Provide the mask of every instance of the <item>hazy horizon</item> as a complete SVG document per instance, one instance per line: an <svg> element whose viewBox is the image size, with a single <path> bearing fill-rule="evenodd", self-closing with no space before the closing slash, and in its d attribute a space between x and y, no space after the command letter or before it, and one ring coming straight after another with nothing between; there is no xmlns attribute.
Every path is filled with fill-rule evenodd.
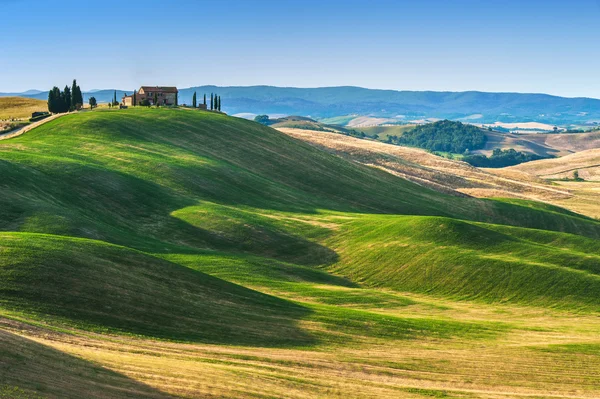
<svg viewBox="0 0 600 399"><path fill-rule="evenodd" d="M245 85L233 85L229 86L223 85L205 84L182 87L178 87L179 90L183 90L198 87L208 87L229 88L238 87L242 88L261 87L269 87L287 89L329 89L350 87L368 90L406 92L427 92L450 93L465 93L470 92L494 94L517 94L544 95L556 97L573 98L584 98L600 100L600 95L596 97L586 96L564 96L552 93L536 92L500 91L487 91L474 89L472 90L462 90L458 91L450 90L411 90L367 87L352 85L328 86L307 87L293 86L278 86L267 84ZM83 92L88 93L116 90L119 91L130 91L137 90L141 85L134 88L113 87L107 88L91 88L93 89L82 88ZM51 88L47 89L30 88L22 91L0 91L0 93L21 94L25 94L29 92L47 92ZM62 85L57 86L62 87Z"/></svg>

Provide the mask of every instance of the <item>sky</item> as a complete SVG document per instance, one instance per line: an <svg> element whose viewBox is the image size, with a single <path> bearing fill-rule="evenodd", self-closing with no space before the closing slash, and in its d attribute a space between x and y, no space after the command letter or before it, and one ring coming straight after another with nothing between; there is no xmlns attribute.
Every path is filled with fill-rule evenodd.
<svg viewBox="0 0 600 399"><path fill-rule="evenodd" d="M180 0L176 1L130 0L117 2L71 1L0 0L0 92L19 92L31 89L47 90L55 85L62 87L76 78L83 90L114 88L132 90L142 85L172 85L182 88L203 85L236 86L260 85L311 87L351 85L372 88L407 90L519 92L546 93L570 97L600 97L600 0L411 0Z"/></svg>

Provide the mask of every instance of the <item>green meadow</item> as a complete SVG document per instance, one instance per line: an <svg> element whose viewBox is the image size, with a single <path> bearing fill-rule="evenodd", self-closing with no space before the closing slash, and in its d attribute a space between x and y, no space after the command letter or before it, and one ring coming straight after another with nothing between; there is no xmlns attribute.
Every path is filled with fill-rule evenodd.
<svg viewBox="0 0 600 399"><path fill-rule="evenodd" d="M447 196L374 168L347 161L260 124L215 113L181 109L98 110L62 116L19 137L0 142L0 396L76 398L84 388L90 397L193 397L276 398L466 397L471 398L556 397L589 398L600 396L600 299L600 222L555 206L519 200L488 200Z"/></svg>

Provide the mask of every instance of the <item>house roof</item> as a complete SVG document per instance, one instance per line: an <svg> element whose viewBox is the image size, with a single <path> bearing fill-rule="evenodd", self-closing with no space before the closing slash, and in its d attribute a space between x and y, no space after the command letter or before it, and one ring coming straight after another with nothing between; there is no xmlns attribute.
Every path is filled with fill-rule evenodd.
<svg viewBox="0 0 600 399"><path fill-rule="evenodd" d="M150 91L153 92L174 93L178 93L178 89L175 87L169 87L149 86L143 86L140 88L144 90L144 92Z"/></svg>

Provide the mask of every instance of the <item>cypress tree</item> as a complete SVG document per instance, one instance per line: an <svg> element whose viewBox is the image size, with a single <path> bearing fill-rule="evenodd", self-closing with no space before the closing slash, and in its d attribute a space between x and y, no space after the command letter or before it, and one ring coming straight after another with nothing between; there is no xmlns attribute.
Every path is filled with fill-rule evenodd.
<svg viewBox="0 0 600 399"><path fill-rule="evenodd" d="M66 112L67 106L66 107L65 97L65 93L60 91L60 89L56 88L55 95L57 99L56 106L56 112L58 113L62 113Z"/></svg>
<svg viewBox="0 0 600 399"><path fill-rule="evenodd" d="M63 94L58 87L55 87L54 91L55 103L55 111L56 113L60 113L64 112L64 99Z"/></svg>
<svg viewBox="0 0 600 399"><path fill-rule="evenodd" d="M137 95L135 90L134 89L133 98L133 106L136 106L137 104Z"/></svg>
<svg viewBox="0 0 600 399"><path fill-rule="evenodd" d="M211 92L210 108L212 110L213 110L214 98L213 92L212 94Z"/></svg>
<svg viewBox="0 0 600 399"><path fill-rule="evenodd" d="M78 109L83 106L83 98L82 93L80 88L77 84L76 79L74 79L73 82L71 90L71 104L70 104L72 109Z"/></svg>
<svg viewBox="0 0 600 399"><path fill-rule="evenodd" d="M206 99L206 95L204 92L203 101L203 102L205 109L207 104Z"/></svg>
<svg viewBox="0 0 600 399"><path fill-rule="evenodd" d="M114 92L113 103L113 105L117 105L118 104L117 102L116 89Z"/></svg>
<svg viewBox="0 0 600 399"><path fill-rule="evenodd" d="M219 96L218 103L218 110L221 111L221 96Z"/></svg>
<svg viewBox="0 0 600 399"><path fill-rule="evenodd" d="M71 90L68 86L65 86L63 93L64 99L64 112L67 112L71 110L72 99L72 95Z"/></svg>
<svg viewBox="0 0 600 399"><path fill-rule="evenodd" d="M157 92L154 92L153 101L155 106L157 107L159 106L158 101L158 96Z"/></svg>
<svg viewBox="0 0 600 399"><path fill-rule="evenodd" d="M196 92L193 93L192 104L193 108L196 108L197 106L197 96Z"/></svg>
<svg viewBox="0 0 600 399"><path fill-rule="evenodd" d="M48 111L51 113L55 113L56 111L56 100L54 94L54 89L57 87L55 87L51 89L48 94Z"/></svg>

